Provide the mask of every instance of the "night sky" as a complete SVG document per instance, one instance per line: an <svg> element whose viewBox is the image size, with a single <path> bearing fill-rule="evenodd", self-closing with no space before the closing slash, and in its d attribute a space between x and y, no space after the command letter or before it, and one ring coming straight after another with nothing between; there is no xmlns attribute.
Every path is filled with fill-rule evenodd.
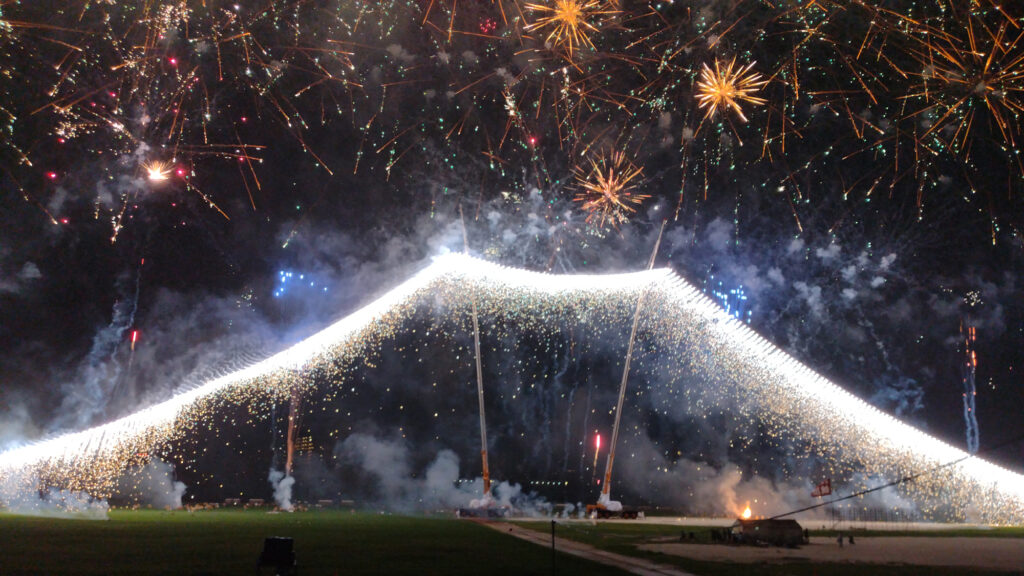
<svg viewBox="0 0 1024 576"><path fill-rule="evenodd" d="M970 448L964 398L967 358L974 352L978 449L1012 470L1024 471L1024 284L1021 118L1024 102L1024 8L983 0L579 2L581 25L571 47L549 11L523 0L399 1L296 0L137 2L31 0L0 5L0 445L5 447L124 415L187 386L261 359L337 320L429 264L431 256L463 249L462 211L470 253L497 263L560 274L636 271L644 267L663 221L668 220L657 261L709 293L744 292L721 300L766 338L861 398L961 448ZM601 215L581 198L618 153L641 174L620 191L630 209ZM757 87L714 112L701 103L702 66L722 70L733 60ZM558 354L545 369L542 344L520 349L543 370L557 372ZM392 358L395 381L416 377L401 354ZM472 427L466 439L443 444L472 455ZM573 370L600 372L608 352Z"/></svg>

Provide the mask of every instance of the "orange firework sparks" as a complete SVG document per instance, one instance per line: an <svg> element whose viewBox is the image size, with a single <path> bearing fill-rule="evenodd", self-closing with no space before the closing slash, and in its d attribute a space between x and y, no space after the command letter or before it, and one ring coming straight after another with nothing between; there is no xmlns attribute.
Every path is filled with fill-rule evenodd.
<svg viewBox="0 0 1024 576"><path fill-rule="evenodd" d="M767 101L753 94L767 83L760 74L749 72L756 62L752 62L737 69L735 56L724 68L716 58L714 70L708 67L706 63L702 66L701 78L696 84L696 97L699 102L699 107L706 109L705 118L713 117L719 110L732 109L743 122L748 122L738 102L742 101L755 105L763 105Z"/></svg>
<svg viewBox="0 0 1024 576"><path fill-rule="evenodd" d="M618 151L605 155L601 155L596 159L590 158L589 169L578 166L573 169L578 192L574 198L588 214L586 220L589 224L596 219L602 228L608 221L615 227L627 221L630 214L634 213L639 205L651 195L636 192L642 173L642 168L635 165L627 159L624 152Z"/></svg>
<svg viewBox="0 0 1024 576"><path fill-rule="evenodd" d="M544 28L552 28L545 41L552 45L565 50L570 59L575 51L584 46L593 48L590 33L599 31L593 22L601 18L619 13L609 3L596 0L555 0L553 6L532 3L526 4L526 8L544 14L525 27L526 32Z"/></svg>
<svg viewBox="0 0 1024 576"><path fill-rule="evenodd" d="M1008 148L1015 149L1021 128L1020 115L1024 113L1024 48L1024 31L1009 32L1006 21L996 28L989 28L981 21L968 16L962 33L950 33L932 28L925 29L921 35L922 49L914 51L914 57L924 70L916 90L904 98L923 100L925 107L916 114L935 118L921 140L940 143L954 152L969 158L970 141L978 111L985 111Z"/></svg>

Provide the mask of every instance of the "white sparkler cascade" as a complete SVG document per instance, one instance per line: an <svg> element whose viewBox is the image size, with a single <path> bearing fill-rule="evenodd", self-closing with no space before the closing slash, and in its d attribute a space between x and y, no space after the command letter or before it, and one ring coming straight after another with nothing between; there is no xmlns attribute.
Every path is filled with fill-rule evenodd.
<svg viewBox="0 0 1024 576"><path fill-rule="evenodd" d="M694 357L669 359L694 364L707 384L742 396L779 438L797 435L814 440L821 455L853 463L873 476L896 478L966 458L968 454L885 414L809 369L752 331L667 269L627 274L557 276L506 268L455 253L437 258L433 264L363 308L305 340L265 360L110 423L0 453L0 485L21 481L35 487L44 481L62 484L58 487L106 497L125 468L209 414L201 408L215 405L229 395L238 403L253 391L270 392L287 399L295 376L341 359L357 358L367 347L396 332L419 306L426 310L441 297L464 302L467 289L478 295L481 315L519 306L517 316L530 313L541 323L541 310L592 310L596 304L631 302L646 291L644 329L672 348ZM970 502L987 522L1024 524L1024 476L973 456L927 479L919 479L906 488L928 498L939 492L961 510Z"/></svg>

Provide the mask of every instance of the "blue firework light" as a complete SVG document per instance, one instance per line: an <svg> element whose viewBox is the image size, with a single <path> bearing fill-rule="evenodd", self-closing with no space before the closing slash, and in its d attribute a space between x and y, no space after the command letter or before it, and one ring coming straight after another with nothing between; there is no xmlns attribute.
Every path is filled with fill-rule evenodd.
<svg viewBox="0 0 1024 576"><path fill-rule="evenodd" d="M729 315L747 324L751 324L752 313L750 309L749 298L742 284L731 287L727 286L722 280L716 280L712 273L704 282L703 292L713 297Z"/></svg>
<svg viewBox="0 0 1024 576"><path fill-rule="evenodd" d="M273 296L278 299L291 296L298 297L308 297L318 295L322 295L328 293L328 286L323 281L319 280L312 274L290 270L279 270L273 292Z"/></svg>

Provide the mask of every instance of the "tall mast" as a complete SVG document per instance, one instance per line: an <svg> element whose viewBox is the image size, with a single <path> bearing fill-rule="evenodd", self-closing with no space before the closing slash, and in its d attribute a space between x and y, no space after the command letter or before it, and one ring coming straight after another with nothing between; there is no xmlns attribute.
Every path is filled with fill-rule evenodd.
<svg viewBox="0 0 1024 576"><path fill-rule="evenodd" d="M301 406L301 398L298 391L296 381L293 381L291 386L289 408L287 433L286 438L286 452L285 477L292 476L295 436L300 417L299 412Z"/></svg>
<svg viewBox="0 0 1024 576"><path fill-rule="evenodd" d="M612 472L625 394L641 309L648 291L645 289L639 296L635 312L626 355L615 414L615 418L612 436L609 446L609 452L601 495L598 501L599 505L607 505L610 500L610 488ZM667 220L664 220L655 245L651 255L647 270L651 270L653 268Z"/></svg>
<svg viewBox="0 0 1024 576"><path fill-rule="evenodd" d="M475 358L480 426L482 469L482 474L484 486L484 497L488 496L490 492L490 479L488 459L487 440L483 385L478 318L478 312L475 294L471 296L471 306L474 340ZM461 204L459 208L463 231L464 247L464 253L468 255L468 238Z"/></svg>

